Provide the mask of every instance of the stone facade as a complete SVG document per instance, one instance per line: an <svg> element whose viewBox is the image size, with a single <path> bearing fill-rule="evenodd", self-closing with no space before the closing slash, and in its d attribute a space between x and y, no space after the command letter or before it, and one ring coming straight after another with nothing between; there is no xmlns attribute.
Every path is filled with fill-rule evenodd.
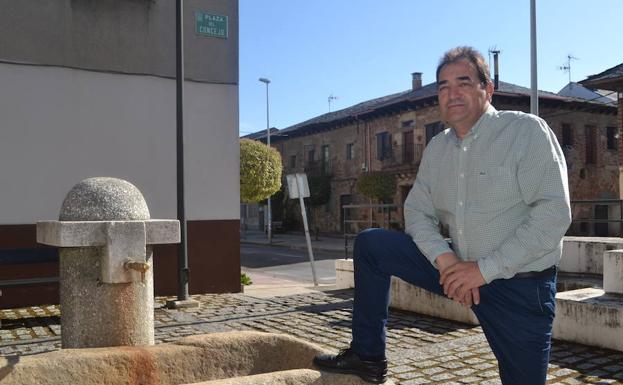
<svg viewBox="0 0 623 385"><path fill-rule="evenodd" d="M354 227L346 224L346 233L353 233L370 225L397 228L403 228L402 205L417 173L417 169L427 141L443 127L437 106L436 95L428 93L426 97L396 101L393 105L387 103L379 107L371 107L368 112L344 118L344 114L333 121L323 116L323 123L306 122L281 131L289 135L278 137L272 144L282 153L285 174L305 171L308 175L323 174L331 176L331 199L325 206L311 208L320 231L337 233L344 231L342 204L375 204L356 193L357 178L366 171L388 171L397 176L397 191L392 203L396 204L395 208L381 209L377 207L349 210L348 219L361 220ZM548 93L540 102L540 115L548 122L564 149L568 164L571 199L620 199L619 176L620 141L617 128L614 132L607 127L617 127L616 107L578 101ZM529 97L524 94L502 92L494 94L493 103L496 109L529 111ZM584 210L587 216L594 214L594 206L578 207L573 209L579 213ZM619 216L618 206L609 207L608 217ZM608 138L613 132L617 134L615 138ZM588 234L592 230L582 227Z"/></svg>

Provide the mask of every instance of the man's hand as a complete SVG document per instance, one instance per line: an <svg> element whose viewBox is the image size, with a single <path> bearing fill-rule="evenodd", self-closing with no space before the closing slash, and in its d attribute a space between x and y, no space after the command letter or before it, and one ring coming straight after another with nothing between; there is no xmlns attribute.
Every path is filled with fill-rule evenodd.
<svg viewBox="0 0 623 385"><path fill-rule="evenodd" d="M473 288L467 292L463 298L459 301L458 302L467 307L471 307L474 304L479 304L480 302L479 288Z"/></svg>
<svg viewBox="0 0 623 385"><path fill-rule="evenodd" d="M486 283L479 269L477 262L469 261L460 261L440 270L441 275L440 282L444 289L444 293L451 299L458 301L467 306L471 306L472 303L479 304L480 300L479 292L478 288Z"/></svg>
<svg viewBox="0 0 623 385"><path fill-rule="evenodd" d="M444 271L451 266L462 261L452 252L440 254L436 259L436 263L440 272ZM480 300L479 292L478 288L474 288L466 293L462 298L454 298L455 301L467 307L471 307L474 303L478 304Z"/></svg>

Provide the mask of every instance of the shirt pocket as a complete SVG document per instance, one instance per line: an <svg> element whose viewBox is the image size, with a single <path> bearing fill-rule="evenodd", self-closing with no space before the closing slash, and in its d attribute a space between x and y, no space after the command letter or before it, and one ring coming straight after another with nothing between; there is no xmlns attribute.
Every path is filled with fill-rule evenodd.
<svg viewBox="0 0 623 385"><path fill-rule="evenodd" d="M476 186L475 190L476 194L474 208L475 211L483 212L498 211L513 205L520 199L520 193L516 177L513 169L508 167L487 167L476 170L476 177L475 175Z"/></svg>

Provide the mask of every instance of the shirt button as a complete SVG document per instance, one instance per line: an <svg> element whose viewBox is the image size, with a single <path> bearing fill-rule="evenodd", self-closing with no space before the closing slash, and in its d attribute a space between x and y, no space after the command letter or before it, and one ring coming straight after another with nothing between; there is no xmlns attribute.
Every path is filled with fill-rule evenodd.
<svg viewBox="0 0 623 385"><path fill-rule="evenodd" d="M462 203L464 202L460 201L458 202L459 206L462 206L464 204Z"/></svg>
<svg viewBox="0 0 623 385"><path fill-rule="evenodd" d="M464 173L461 173L460 176L462 179L464 177Z"/></svg>
<svg viewBox="0 0 623 385"><path fill-rule="evenodd" d="M463 151L467 151L468 149L467 145L466 147L465 145L463 148Z"/></svg>
<svg viewBox="0 0 623 385"><path fill-rule="evenodd" d="M458 230L459 235L462 235L463 231L462 230Z"/></svg>

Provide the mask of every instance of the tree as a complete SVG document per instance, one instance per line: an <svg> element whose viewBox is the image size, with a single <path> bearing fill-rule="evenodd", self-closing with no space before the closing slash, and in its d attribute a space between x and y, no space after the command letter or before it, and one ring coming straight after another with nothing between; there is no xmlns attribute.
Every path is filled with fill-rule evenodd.
<svg viewBox="0 0 623 385"><path fill-rule="evenodd" d="M282 168L281 157L278 151L260 142L247 139L240 139L240 197L242 202L247 203L258 202L266 199L279 190L281 186L281 180Z"/></svg>
<svg viewBox="0 0 623 385"><path fill-rule="evenodd" d="M395 196L397 190L396 183L396 178L394 174L378 171L375 171L363 174L358 178L356 188L358 193L368 198L383 201L391 199Z"/></svg>

